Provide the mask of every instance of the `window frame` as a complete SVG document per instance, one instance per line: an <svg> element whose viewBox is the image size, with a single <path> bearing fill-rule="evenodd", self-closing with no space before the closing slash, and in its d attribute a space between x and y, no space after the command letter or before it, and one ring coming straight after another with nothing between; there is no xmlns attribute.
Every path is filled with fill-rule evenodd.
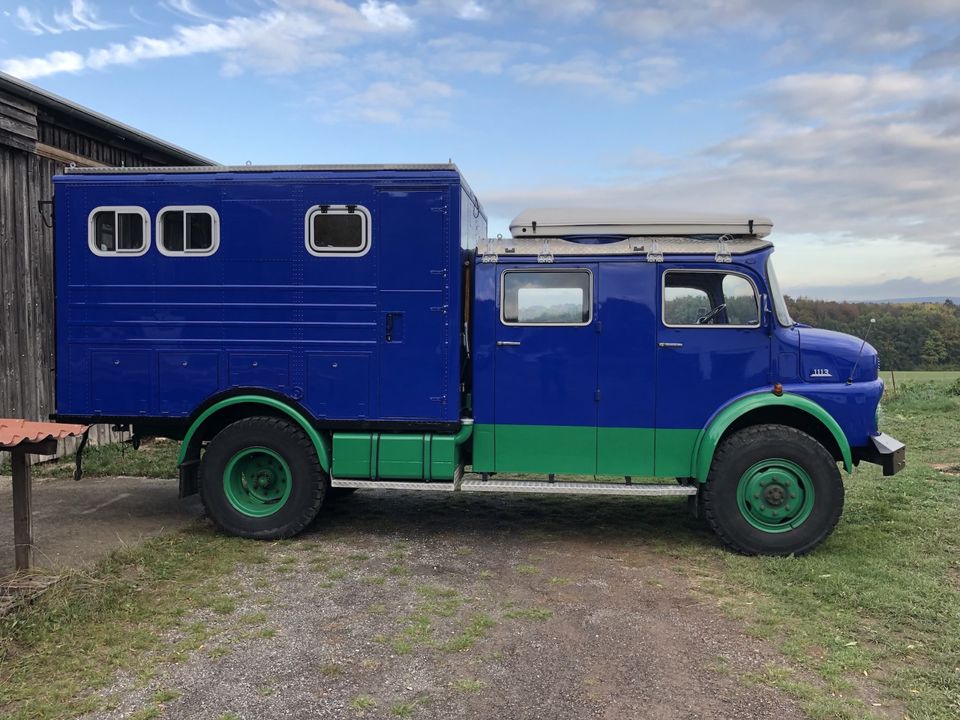
<svg viewBox="0 0 960 720"><path fill-rule="evenodd" d="M152 237L151 230L151 219L148 211L140 206L97 206L89 213L87 226L88 232L88 246L92 253L99 257L139 257L145 255L150 250ZM117 234L119 230L119 224L116 219L118 214L137 214L143 219L143 247L137 250L122 250L118 248L119 240ZM95 218L98 213L110 211L114 213L115 223L115 250L102 250L97 247L95 241Z"/></svg>
<svg viewBox="0 0 960 720"><path fill-rule="evenodd" d="M204 257L212 255L218 251L220 242L220 218L216 209L206 205L172 205L164 206L157 211L156 220L156 226L157 248L162 255L169 257ZM211 235L212 243L211 247L203 250L187 250L186 245L186 213L206 214L211 217ZM163 215L168 212L184 212L184 250L169 250L163 246Z"/></svg>
<svg viewBox="0 0 960 720"><path fill-rule="evenodd" d="M368 208L359 204L318 204L312 206L306 211L304 224L305 234L304 243L309 254L315 257L361 257L367 254L372 246L372 216ZM354 250L332 249L319 249L313 245L314 234L313 227L314 216L319 214L330 215L347 215L358 214L362 221L361 225L363 236L363 243L359 249ZM349 208L353 208L352 213Z"/></svg>
<svg viewBox="0 0 960 720"><path fill-rule="evenodd" d="M661 273L661 284L660 321L662 326L671 329L756 329L762 328L762 297L756 282L746 273L730 270L718 269L668 268ZM757 324L751 324L670 324L666 322L666 280L669 273L682 273L686 274L703 273L738 276L748 281L753 290L757 308Z"/></svg>
<svg viewBox="0 0 960 720"><path fill-rule="evenodd" d="M505 327L586 327L592 324L594 317L594 279L592 269L579 267L563 268L548 268L537 267L529 269L519 268L511 268L505 269L500 273L499 310L500 323ZM556 273L573 273L586 274L589 280L587 297L588 315L586 322L570 323L548 323L508 322L505 317L506 276L511 273L537 273L541 274Z"/></svg>

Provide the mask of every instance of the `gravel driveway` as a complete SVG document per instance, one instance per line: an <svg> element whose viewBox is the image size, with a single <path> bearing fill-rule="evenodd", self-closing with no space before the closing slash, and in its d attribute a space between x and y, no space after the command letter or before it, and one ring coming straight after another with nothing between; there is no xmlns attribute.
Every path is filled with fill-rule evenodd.
<svg viewBox="0 0 960 720"><path fill-rule="evenodd" d="M226 584L232 603L192 618L188 629L170 638L171 646L194 635L197 643L178 663L164 662L147 678L132 672L106 691L116 709L96 717L119 718L156 706L168 718L443 718L567 719L584 718L805 718L793 700L772 689L745 683L741 676L785 661L706 601L695 599L688 579L673 569L682 563L653 548L683 543L712 547L714 538L686 515L682 499L631 499L590 497L470 496L362 491L325 509L313 530L292 541L265 546L268 562L239 568Z"/></svg>

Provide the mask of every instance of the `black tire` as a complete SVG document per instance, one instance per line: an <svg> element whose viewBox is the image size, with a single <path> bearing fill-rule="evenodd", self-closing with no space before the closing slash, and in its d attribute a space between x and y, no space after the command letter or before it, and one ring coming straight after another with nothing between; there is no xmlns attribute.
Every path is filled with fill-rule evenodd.
<svg viewBox="0 0 960 720"><path fill-rule="evenodd" d="M709 525L728 548L745 555L801 555L812 551L832 533L840 518L844 502L844 487L837 463L829 451L811 436L795 428L778 425L758 425L741 430L724 440L715 453L708 478L701 492L703 513ZM794 527L778 532L766 531L755 526L741 511L737 496L741 478L758 465L773 459L785 460L799 467L805 473L813 491L812 507L805 519Z"/></svg>
<svg viewBox="0 0 960 720"><path fill-rule="evenodd" d="M270 417L251 417L233 423L222 430L211 440L201 460L199 476L199 484L201 499L208 515L219 528L230 534L247 538L270 540L291 537L306 528L317 515L326 495L329 481L321 466L312 442L299 426L282 419ZM280 456L289 468L290 480L289 495L278 511L264 517L253 517L239 511L228 498L225 488L224 476L231 459L247 448L265 448Z"/></svg>

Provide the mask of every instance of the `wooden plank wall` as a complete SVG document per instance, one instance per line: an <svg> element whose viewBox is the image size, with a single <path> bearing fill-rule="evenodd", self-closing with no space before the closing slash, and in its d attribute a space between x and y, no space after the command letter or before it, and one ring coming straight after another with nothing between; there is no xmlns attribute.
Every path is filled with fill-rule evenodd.
<svg viewBox="0 0 960 720"><path fill-rule="evenodd" d="M55 408L54 281L53 231L44 224L37 201L53 199L52 177L64 170L63 162L37 154L38 142L105 164L142 165L147 158L126 148L112 147L90 137L84 138L75 128L59 128L48 122L35 106L18 98L0 92L0 303L0 417L20 417L35 420L47 420ZM115 442L120 437L103 424L90 430L91 443ZM67 440L61 447L58 455L74 451L76 440Z"/></svg>

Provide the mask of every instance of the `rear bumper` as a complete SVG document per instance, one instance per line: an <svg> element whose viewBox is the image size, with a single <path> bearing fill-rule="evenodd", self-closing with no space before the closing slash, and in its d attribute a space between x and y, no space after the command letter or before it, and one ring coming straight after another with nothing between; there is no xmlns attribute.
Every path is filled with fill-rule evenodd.
<svg viewBox="0 0 960 720"><path fill-rule="evenodd" d="M868 446L852 448L855 465L862 461L879 465L883 468L883 476L892 476L905 468L905 456L906 446L901 442L883 432L870 438L871 442Z"/></svg>

